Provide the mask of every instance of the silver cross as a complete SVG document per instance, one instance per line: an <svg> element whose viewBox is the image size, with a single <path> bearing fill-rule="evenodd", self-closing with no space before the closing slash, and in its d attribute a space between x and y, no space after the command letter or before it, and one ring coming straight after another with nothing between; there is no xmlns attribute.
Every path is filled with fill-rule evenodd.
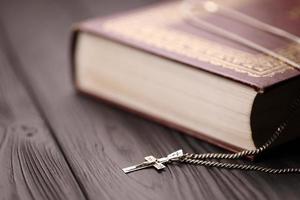
<svg viewBox="0 0 300 200"><path fill-rule="evenodd" d="M125 168L122 169L126 174L131 172L146 168L153 167L157 169L158 170L160 170L166 167L164 164L165 163L166 163L179 160L183 155L183 151L181 149L170 154L165 157L159 158L158 159L151 155L144 158L147 160L137 165L135 165Z"/></svg>

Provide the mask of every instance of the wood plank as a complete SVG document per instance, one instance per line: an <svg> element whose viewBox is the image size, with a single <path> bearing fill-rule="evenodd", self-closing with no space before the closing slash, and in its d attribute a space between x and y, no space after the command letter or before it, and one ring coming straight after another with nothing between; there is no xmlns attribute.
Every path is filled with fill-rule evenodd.
<svg viewBox="0 0 300 200"><path fill-rule="evenodd" d="M35 106L30 96L14 72L12 63L10 63L2 48L0 51L0 178L0 199L64 199L68 198L75 199L84 199L83 194L61 152L55 144L48 129ZM1 48L5 46L3 40L0 40ZM0 27L1 33L4 32Z"/></svg>
<svg viewBox="0 0 300 200"><path fill-rule="evenodd" d="M42 110L54 132L57 139L71 167L84 189L86 196L91 199L211 199L280 199L284 198L297 199L300 195L299 187L300 181L299 176L275 176L252 172L232 171L190 166L171 166L162 173L157 173L154 169L144 170L128 175L123 174L121 168L143 160L144 155L163 155L179 148L192 152L217 152L222 150L208 144L133 115L88 98L75 95L70 79L69 59L68 54L69 32L72 23L85 18L146 4L151 1L132 0L124 1L100 1L70 1L30 0L19 2L12 0L4 4L0 9L1 16L8 31L8 39L19 57L23 71L27 76L27 82L31 85ZM300 159L296 152L299 148L295 144L293 148L288 148L281 152L279 157L277 152L267 158L268 163L283 166L300 166Z"/></svg>

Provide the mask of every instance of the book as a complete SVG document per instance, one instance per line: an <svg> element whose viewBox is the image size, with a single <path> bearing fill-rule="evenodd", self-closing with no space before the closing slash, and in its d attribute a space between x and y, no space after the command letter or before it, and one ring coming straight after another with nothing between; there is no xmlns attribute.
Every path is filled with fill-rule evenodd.
<svg viewBox="0 0 300 200"><path fill-rule="evenodd" d="M242 44L200 27L196 27L187 22L186 17L182 11L182 2L170 1L108 16L88 20L75 25L72 35L71 59L74 84L77 91L83 94L90 95L160 123L232 151L239 151L245 149L255 149L264 143L274 132L282 121L286 119L289 114L289 104L299 95L300 87L300 72L289 64ZM245 38L291 60L296 63L300 62L299 44L247 25L229 17L225 17L218 13L211 13L199 10L197 17L222 29L227 30ZM291 0L241 1L231 0L226 2L226 6L296 35L300 34L299 26L300 21L295 8L299 7L299 2ZM287 129L284 137L280 138L276 143L280 144L296 138L300 129L298 123L294 121Z"/></svg>

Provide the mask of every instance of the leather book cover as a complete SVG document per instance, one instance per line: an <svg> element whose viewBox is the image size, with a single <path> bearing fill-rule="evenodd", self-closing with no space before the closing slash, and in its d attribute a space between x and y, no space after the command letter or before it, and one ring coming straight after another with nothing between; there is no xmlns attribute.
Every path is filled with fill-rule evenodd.
<svg viewBox="0 0 300 200"><path fill-rule="evenodd" d="M182 10L182 1L162 3L152 6L111 16L89 20L81 23L75 26L74 37L78 31L84 31L134 47L165 58L174 60L202 70L204 70L251 86L258 90L262 91L266 88L299 75L300 73L292 67L276 59L238 43L236 41L232 41L201 28L192 26L187 22ZM262 1L258 0L253 1L247 0L229 0L220 2L233 8L262 21L275 26L296 35L300 35L300 16L299 11L300 3L296 0L266 0ZM201 14L203 19L217 26L230 31L280 54L298 63L300 62L300 45L274 35L259 30L232 19L205 12Z"/></svg>
<svg viewBox="0 0 300 200"><path fill-rule="evenodd" d="M74 86L76 87L74 60L74 56L76 48L76 41L77 37L80 32L85 32L117 42L158 56L164 59L169 59L186 64L187 67L191 67L212 73L252 87L257 91L262 92L269 88L299 75L299 71L277 59L266 55L236 42L220 36L201 28L191 26L186 20L182 12L182 1L168 1L126 12L120 13L106 17L97 18L85 21L75 25L72 35L71 52L71 62L73 73ZM220 2L226 5L274 26L278 27L296 35L300 35L300 2L296 0L266 0L262 1L258 0L253 1L247 0L229 0ZM256 29L231 19L225 18L204 12L200 15L205 20L225 29L229 30L292 60L298 64L300 61L300 45L274 35ZM240 149L232 145L210 138L203 134L194 131L163 120L129 108L116 102L112 102L99 96L96 97L125 109L195 136L232 151L239 151ZM77 88L80 93L87 94L87 91L81 91ZM94 94L87 95L94 96Z"/></svg>

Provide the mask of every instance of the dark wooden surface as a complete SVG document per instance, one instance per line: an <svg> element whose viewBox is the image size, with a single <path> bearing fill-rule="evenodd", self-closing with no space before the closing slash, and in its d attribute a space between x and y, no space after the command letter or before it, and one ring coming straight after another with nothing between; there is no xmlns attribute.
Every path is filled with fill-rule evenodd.
<svg viewBox="0 0 300 200"><path fill-rule="evenodd" d="M180 148L190 152L217 152L222 150L211 145L154 123L88 98L76 95L71 85L68 51L71 24L93 16L104 15L153 3L156 0L25 0L0 0L0 199L141 199L284 199L300 199L300 175L282 175L276 176L253 172L220 170L202 167L173 165L161 173L149 169L126 175L122 172L120 168L142 161L144 156L151 154L159 156ZM300 166L299 140L267 155L263 163L280 167L285 166Z"/></svg>

